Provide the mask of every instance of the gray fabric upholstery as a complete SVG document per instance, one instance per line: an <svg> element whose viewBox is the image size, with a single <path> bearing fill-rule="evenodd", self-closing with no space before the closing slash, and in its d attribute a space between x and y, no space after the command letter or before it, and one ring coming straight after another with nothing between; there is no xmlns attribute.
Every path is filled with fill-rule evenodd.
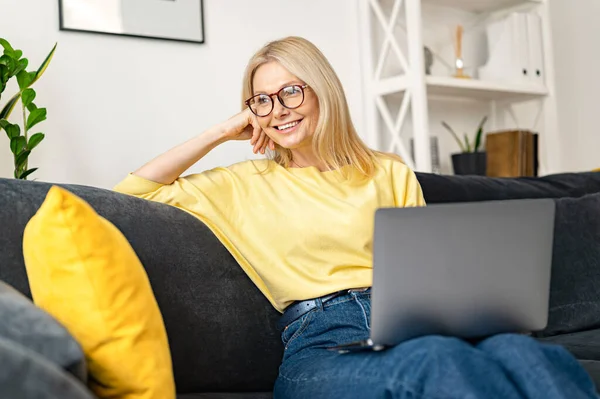
<svg viewBox="0 0 600 399"><path fill-rule="evenodd" d="M81 347L65 328L46 312L34 305L30 300L13 288L1 281L0 282L0 337L16 343L44 357L51 362L70 372L80 380L85 382L87 377L85 358Z"/></svg>
<svg viewBox="0 0 600 399"><path fill-rule="evenodd" d="M452 176L421 173L415 173L422 187L425 199L429 203L460 202L512 199L579 197L587 194L600 192L600 172L586 172L584 173L568 173L558 174L540 177L502 178L493 178L482 176Z"/></svg>
<svg viewBox="0 0 600 399"><path fill-rule="evenodd" d="M558 344L565 347L579 359L584 360L589 360L600 361L600 329L592 330L574 333L557 335L538 338L540 341Z"/></svg>
<svg viewBox="0 0 600 399"><path fill-rule="evenodd" d="M279 315L250 281L232 257L205 225L190 215L175 208L92 187L62 184L66 188L90 203L100 214L112 222L125 234L145 267L164 318L172 353L175 376L179 397L185 399L232 397L228 392L240 392L239 398L268 398L273 387L282 353L282 347L276 324ZM600 191L600 173L563 174L541 178L500 179L472 176L441 176L417 173L428 203L476 201L516 198L545 198L578 197ZM8 226L0 236L0 278L30 296L20 247L24 226L41 204L51 184L0 179L0 203L10 206L0 206L0 226Z"/></svg>
<svg viewBox="0 0 600 399"><path fill-rule="evenodd" d="M600 328L600 194L590 194L580 198L564 198L556 200L556 213L550 299L549 319L547 328L535 334L538 337L575 332Z"/></svg>
<svg viewBox="0 0 600 399"><path fill-rule="evenodd" d="M594 381L597 391L600 392L600 361L584 360L580 360L580 363L592 378Z"/></svg>
<svg viewBox="0 0 600 399"><path fill-rule="evenodd" d="M106 190L83 186L61 185L87 201L100 214L116 225L127 238L138 255L146 270L163 316L170 344L178 393L217 392L264 392L272 390L283 351L276 325L279 314L253 284L229 253L207 227L194 217L173 207L140 199ZM42 203L51 184L41 182L0 179L0 204L11 204L0 208L0 226L11 226L0 234L0 278L30 297L21 248L24 227Z"/></svg>
<svg viewBox="0 0 600 399"><path fill-rule="evenodd" d="M588 331L568 334L563 334L540 338L537 338L541 341L556 344L563 346L574 355L592 378L596 386L597 391L600 392L600 330L592 330Z"/></svg>
<svg viewBox="0 0 600 399"><path fill-rule="evenodd" d="M73 376L62 369L57 365L37 353L22 346L15 342L0 337L0 357L2 364L0 368L0 397L4 398L33 399L93 399L94 397L84 385Z"/></svg>

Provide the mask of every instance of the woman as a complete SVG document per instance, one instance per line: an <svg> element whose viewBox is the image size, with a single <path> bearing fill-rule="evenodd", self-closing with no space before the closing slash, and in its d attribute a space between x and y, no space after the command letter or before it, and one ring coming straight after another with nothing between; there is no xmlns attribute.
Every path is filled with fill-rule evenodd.
<svg viewBox="0 0 600 399"><path fill-rule="evenodd" d="M405 207L426 205L415 173L393 156L373 152L362 143L353 127L342 87L330 64L316 47L304 39L292 37L266 44L250 61L245 73L243 92L243 111L156 158L128 176L115 189L122 192L173 205L192 213L204 221L227 247L255 284L283 315L284 327L282 334L285 351L274 393L276 398L596 398L590 378L569 353L561 347L541 344L528 337L509 334L492 337L475 346L455 338L430 336L412 340L381 352L339 354L326 348L369 337L372 235L374 211L380 207ZM179 176L215 147L230 140L249 140L255 153L270 151L273 159L243 162L183 177ZM308 312L302 311L303 301L312 299L316 307Z"/></svg>

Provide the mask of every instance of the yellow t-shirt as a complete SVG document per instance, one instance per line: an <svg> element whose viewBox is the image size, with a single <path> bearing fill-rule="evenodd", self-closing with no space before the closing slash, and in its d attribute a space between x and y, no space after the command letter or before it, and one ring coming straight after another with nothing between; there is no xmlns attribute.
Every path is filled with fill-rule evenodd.
<svg viewBox="0 0 600 399"><path fill-rule="evenodd" d="M170 185L164 185L130 174L113 190L178 207L196 216L210 228L231 253L251 279L280 313L293 301L317 297L343 289L372 286L372 240L375 210L381 207L425 206L421 188L413 171L401 162L382 156L379 160L374 178L359 183L346 181L335 171L320 172L316 167L287 169L269 160L247 161L179 178Z"/></svg>

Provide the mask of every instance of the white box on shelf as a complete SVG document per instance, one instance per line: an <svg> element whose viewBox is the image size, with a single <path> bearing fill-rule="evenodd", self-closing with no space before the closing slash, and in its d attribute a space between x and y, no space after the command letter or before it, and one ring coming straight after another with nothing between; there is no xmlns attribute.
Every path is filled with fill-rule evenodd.
<svg viewBox="0 0 600 399"><path fill-rule="evenodd" d="M541 85L545 85L544 53L543 48L544 43L543 40L541 17L536 13L529 13L527 16L527 32L529 47L529 65L531 81Z"/></svg>
<svg viewBox="0 0 600 399"><path fill-rule="evenodd" d="M519 68L521 72L521 77L524 82L531 82L533 74L530 68L531 64L530 57L530 41L528 35L528 31L527 27L528 23L528 16L524 13L517 13L516 40L515 46L516 44L518 51L518 56Z"/></svg>
<svg viewBox="0 0 600 399"><path fill-rule="evenodd" d="M532 83L530 67L530 42L528 39L528 15L524 13L515 12L503 19L490 23L487 28L487 38L489 53L488 59L485 65L479 68L479 76L481 80L488 81L499 81L518 84L521 83Z"/></svg>

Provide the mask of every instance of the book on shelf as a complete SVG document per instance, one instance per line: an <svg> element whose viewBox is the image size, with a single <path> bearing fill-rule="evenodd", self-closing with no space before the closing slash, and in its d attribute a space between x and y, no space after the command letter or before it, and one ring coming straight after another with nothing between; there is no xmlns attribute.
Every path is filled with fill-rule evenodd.
<svg viewBox="0 0 600 399"><path fill-rule="evenodd" d="M538 134L527 130L507 130L488 133L486 136L486 175L492 177L520 177L527 176L532 177L538 175Z"/></svg>

